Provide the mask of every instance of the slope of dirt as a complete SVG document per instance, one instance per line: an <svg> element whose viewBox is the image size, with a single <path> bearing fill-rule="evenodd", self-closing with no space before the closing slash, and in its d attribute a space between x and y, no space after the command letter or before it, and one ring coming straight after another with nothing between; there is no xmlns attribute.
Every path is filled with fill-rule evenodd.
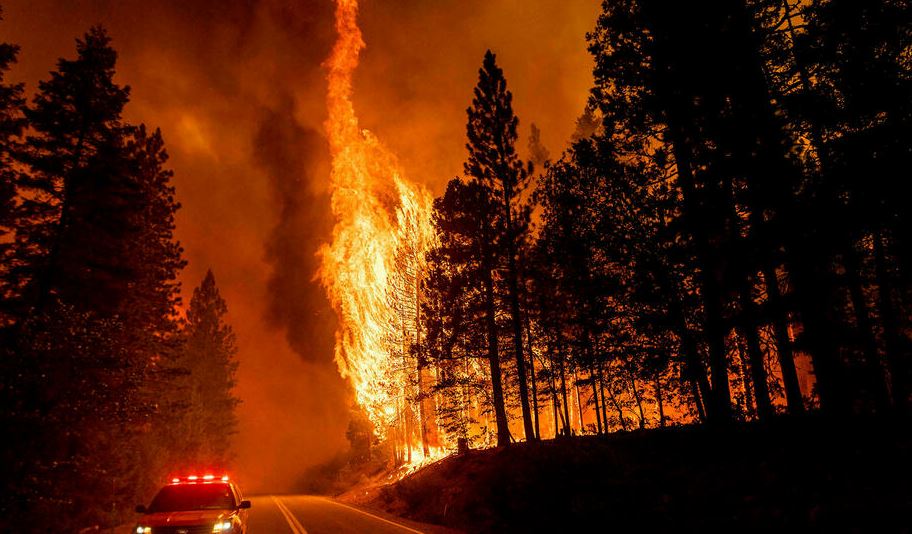
<svg viewBox="0 0 912 534"><path fill-rule="evenodd" d="M364 504L419 521L438 524L470 532L568 530L595 531L628 527L667 531L752 531L793 530L808 531L909 532L912 525L912 420L867 420L832 422L811 418L778 421L770 425L740 425L723 431L688 426L599 437L579 437L513 445L502 449L475 451L445 459L389 486L363 494Z"/></svg>

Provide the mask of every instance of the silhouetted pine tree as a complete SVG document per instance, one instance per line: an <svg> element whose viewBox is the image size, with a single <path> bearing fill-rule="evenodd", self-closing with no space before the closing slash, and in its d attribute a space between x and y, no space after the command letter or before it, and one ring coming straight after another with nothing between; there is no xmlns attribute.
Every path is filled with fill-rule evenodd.
<svg viewBox="0 0 912 534"><path fill-rule="evenodd" d="M536 335L538 329L533 327L532 317L534 308L532 292L534 283L533 250L531 223L529 229L518 243L518 283L523 326L526 340L526 351L529 356L529 373L531 388L531 406L536 440L541 438L540 410L540 388L545 384L540 384L540 378L549 378L541 348ZM551 166L550 153L542 142L540 129L533 122L530 126L530 133L527 145L529 160L527 166L529 177L535 172L542 173ZM534 191L527 190L519 202L526 205L530 216L535 204ZM555 432L558 430L556 397L552 396L552 404L555 411L553 419Z"/></svg>
<svg viewBox="0 0 912 534"><path fill-rule="evenodd" d="M12 424L17 419L15 377L20 371L10 350L12 332L11 323L12 319L10 302L17 289L11 278L7 274L11 260L11 242L14 236L17 172L13 160L17 142L23 128L22 111L24 104L22 84L5 84L5 78L9 69L16 61L19 49L17 45L0 42L0 425L9 431L18 428ZM13 499L21 495L14 487L13 481L22 475L22 463L18 457L19 447L5 446L0 457L0 477L3 481L4 494ZM0 504L0 513L14 507L8 504ZM7 522L0 518L0 529ZM2 21L2 8L0 8L0 21Z"/></svg>
<svg viewBox="0 0 912 534"><path fill-rule="evenodd" d="M569 436L572 432L570 410L571 401L570 394L572 368L573 362L566 332L568 321L572 316L572 306L557 280L557 266L553 264L547 241L538 237L532 245L525 263L526 272L529 279L529 288L526 300L529 316L536 333L537 342L542 348L547 365L542 371L547 381L547 392L551 398L553 417L555 424L555 437L561 434ZM536 190L536 198L541 194Z"/></svg>
<svg viewBox="0 0 912 534"><path fill-rule="evenodd" d="M619 166L606 155L608 159L594 161L599 157L589 141L579 141L563 159L551 166L538 185L537 198L543 209L538 248L552 268L551 272L540 273L554 278L559 292L568 299L567 316L560 327L573 356L575 366L588 374L587 380L596 417L596 432L607 431L606 408L606 393L612 397L610 366L616 356L608 339L619 333L621 306L615 298L618 292L618 271L606 254L606 231L604 205L615 201L609 192L614 173Z"/></svg>
<svg viewBox="0 0 912 534"><path fill-rule="evenodd" d="M497 307L494 276L496 235L502 231L502 220L489 216L499 208L496 199L482 182L473 181L466 183L457 178L450 181L444 195L434 201L435 225L440 240L427 256L429 273L425 283L425 302L422 316L425 322L427 353L436 363L438 370L437 390L447 392L448 402L438 406L447 431L459 437L468 437L467 411L471 400L478 394L471 375L465 372L468 358L486 357L489 371L490 392L480 396L494 414L498 447L511 443L503 391L501 364L498 343Z"/></svg>
<svg viewBox="0 0 912 534"><path fill-rule="evenodd" d="M607 5L596 31L590 36L591 50L597 57L596 78L593 100L631 153L651 158L656 146L665 148L656 154L668 154L676 174L674 183L681 196L679 226L692 243L703 313L702 336L707 346L713 385L707 414L723 421L731 418L728 373L729 332L736 331L745 342L750 374L761 417L770 417L772 410L759 333L767 321L776 324L780 362L794 411L802 410L787 339L787 312L781 304L777 270L784 264L796 265L796 278L813 279L810 269L790 255L797 241L782 231L790 213L791 194L801 180L796 166L789 158L791 142L773 107L749 12L741 4L669 6L650 1L631 1ZM819 310L811 306L807 290L801 305L806 334L821 368L821 381L828 385L835 383L827 378L833 358L821 334L826 323ZM755 295L755 285L764 287L765 302Z"/></svg>
<svg viewBox="0 0 912 534"><path fill-rule="evenodd" d="M184 264L179 246L172 238L176 208L161 136L123 123L120 117L129 91L113 82L116 55L103 28L93 28L77 44L77 59L61 59L48 81L41 82L32 104L24 111L30 129L21 150L15 153L22 172L17 177L17 204L14 214L15 241L4 274L17 285L12 299L15 319L9 359L18 371L11 393L15 398L12 426L23 436L16 462L25 474L14 493L24 513L56 526L81 527L119 522L149 484L163 475L142 460L159 437L155 414L159 402L165 403L170 391L167 376L158 372L171 355L177 343L174 308L178 301L177 274Z"/></svg>
<svg viewBox="0 0 912 534"><path fill-rule="evenodd" d="M11 261L12 243L14 236L14 211L16 207L16 184L18 180L18 172L14 165L14 156L25 122L22 112L25 102L23 95L23 84L5 84L6 73L17 60L19 48L16 44L0 43L0 264L3 274L0 279L0 329L12 320L8 306L19 289L10 276L6 275ZM0 11L0 21L2 21L2 11Z"/></svg>
<svg viewBox="0 0 912 534"><path fill-rule="evenodd" d="M496 64L495 55L488 50L485 55L471 107L467 111L468 117L467 132L469 157L464 166L466 176L478 181L492 194L497 210L483 215L489 219L502 218L503 234L496 236L498 261L503 261L505 283L520 403L526 440L535 440L535 434L530 407L520 304L518 255L521 241L528 228L529 208L520 202L520 195L527 185L529 173L515 151L518 120L512 109L512 94L507 89L503 71Z"/></svg>
<svg viewBox="0 0 912 534"><path fill-rule="evenodd" d="M603 114L607 135L617 136L623 142L618 148L649 157L649 145L665 142L673 133L660 106L667 103L659 91L653 74L662 68L654 57L655 38L647 30L639 2L620 2L605 6L595 33L590 36L590 48L596 59L596 86L593 90L593 101ZM729 418L730 407L722 323L722 293L718 276L719 266L714 264L720 256L709 249L710 245L722 242L719 238L708 234L725 230L725 219L710 202L701 203L694 196L693 179L686 146L676 152L674 160L678 181L683 192L684 208L679 218L687 223L685 231L694 244L696 262L692 269L700 275L700 293L702 297L702 335L709 349L713 386L707 405L709 415L724 421ZM671 73L687 72L685 66L677 66ZM694 76L705 74L694 72Z"/></svg>
<svg viewBox="0 0 912 534"><path fill-rule="evenodd" d="M235 336L230 325L226 323L227 306L220 294L213 273L209 269L199 287L194 290L187 313L184 335L185 340L177 365L187 373L178 382L181 392L181 397L187 408L183 421L178 427L176 439L186 445L180 459L192 467L207 466L213 468L225 468L231 460L230 452L231 436L237 432L237 418L235 410L240 401L234 394L237 366Z"/></svg>
<svg viewBox="0 0 912 534"><path fill-rule="evenodd" d="M908 404L910 341L902 332L908 323L907 245L908 211L892 171L909 163L909 2L902 1L867 3L833 0L803 3L786 0L754 0L717 5L669 4L646 0L607 3L589 43L597 61L593 101L628 157L652 158L667 148L681 197L678 225L693 243L703 319L700 331L708 350L714 385L709 413L726 411L727 354L744 352L750 392L760 418L773 415L771 381L766 375L765 359L775 351L790 413L804 410L793 356L797 347L812 356L817 394L824 410L835 414L903 407ZM800 323L795 348L788 332Z"/></svg>
<svg viewBox="0 0 912 534"><path fill-rule="evenodd" d="M127 291L122 264L124 253L114 247L125 246L123 236L134 227L128 219L128 207L137 196L137 187L123 178L128 172L125 132L121 114L130 90L113 82L116 54L109 44L110 40L102 28L93 28L77 45L78 58L74 60L61 59L48 81L41 82L33 103L26 112L33 133L28 136L23 158L31 172L20 184L25 191L20 226L17 230L17 264L13 274L26 280L29 305L40 311L54 299L72 303L81 309L114 313ZM107 204L105 211L93 209L96 204Z"/></svg>
<svg viewBox="0 0 912 534"><path fill-rule="evenodd" d="M787 115L801 122L814 144L815 166L809 166L809 181L818 186L803 198L805 204L827 217L824 258L831 267L829 279L850 304L838 308L854 338L846 340L842 359L852 377L861 377L850 392L858 401L884 409L889 403L904 411L908 406L910 390L910 339L900 333L908 324L908 314L910 210L902 200L904 180L896 180L896 171L909 165L912 81L908 53L912 38L907 29L912 21L912 7L905 1L858 3L835 0L811 2L801 15L807 20L806 28L794 42L795 56L801 60L797 67L808 74L787 109ZM814 102L813 114L798 107L799 100ZM889 392L893 394L888 400L885 373L889 378Z"/></svg>
<svg viewBox="0 0 912 534"><path fill-rule="evenodd" d="M903 268L901 236L908 227L908 208L899 200L901 181L895 180L895 170L908 164L910 83L908 58L910 7L907 1L860 3L835 0L808 2L760 0L751 3L764 39L763 53L773 92L794 137L801 140L797 147L804 175L791 223L793 233L801 235L801 242L814 244L804 249L805 262L815 266L818 306L829 311L836 370L841 374L841 409L886 409L890 403L903 410L908 401L909 338L897 334L903 327ZM884 375L889 375L889 398Z"/></svg>

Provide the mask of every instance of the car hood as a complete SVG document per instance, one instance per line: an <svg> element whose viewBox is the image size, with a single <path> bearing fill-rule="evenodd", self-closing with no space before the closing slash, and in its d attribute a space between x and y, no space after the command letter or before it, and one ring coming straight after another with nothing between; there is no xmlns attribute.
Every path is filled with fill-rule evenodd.
<svg viewBox="0 0 912 534"><path fill-rule="evenodd" d="M162 526L187 526L198 525L202 523L213 523L231 516L231 512L223 510L197 510L193 511L164 512L148 514L143 517L140 522L151 527Z"/></svg>

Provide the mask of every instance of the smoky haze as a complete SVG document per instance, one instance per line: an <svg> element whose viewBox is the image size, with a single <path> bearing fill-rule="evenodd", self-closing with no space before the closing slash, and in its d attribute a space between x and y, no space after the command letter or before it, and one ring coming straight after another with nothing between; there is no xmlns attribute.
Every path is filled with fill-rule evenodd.
<svg viewBox="0 0 912 534"><path fill-rule="evenodd" d="M351 393L332 362L335 317L315 277L318 245L329 240L333 222L329 213L327 149L322 124L326 117L324 72L321 67L334 39L332 1L307 0L220 1L56 0L4 0L0 39L23 46L9 79L25 82L30 93L61 58L75 55L74 39L95 23L106 26L119 53L117 80L133 89L125 118L163 129L180 203L176 231L190 262L181 279L187 296L211 266L229 306L229 319L237 333L240 365L238 376L240 431L235 437L237 474L248 491L291 492L309 467L329 460L348 446L345 436ZM504 68L524 136L533 121L541 128L543 144L559 155L585 103L591 82L591 65L583 35L595 25L597 0L443 0L365 1L360 18L367 46L355 80L355 106L363 127L369 128L398 155L409 177L439 194L447 180L461 172L464 155L465 114L485 49L492 48Z"/></svg>
<svg viewBox="0 0 912 534"><path fill-rule="evenodd" d="M266 259L273 267L267 283L266 319L274 326L284 331L291 348L304 359L321 364L329 364L333 351L334 338L325 334L335 330L335 315L325 302L323 290L317 282L319 259L315 253L331 234L332 220L327 192L313 186L319 183L313 176L326 176L328 172L328 147L325 140L318 131L303 126L294 118L294 102L288 95L276 109L264 109L254 140L255 161L269 177L279 219L266 242Z"/></svg>

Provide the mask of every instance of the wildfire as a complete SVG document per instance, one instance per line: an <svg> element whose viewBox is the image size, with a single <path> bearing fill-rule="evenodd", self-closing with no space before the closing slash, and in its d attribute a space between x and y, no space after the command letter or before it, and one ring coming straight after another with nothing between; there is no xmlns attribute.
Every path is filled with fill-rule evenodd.
<svg viewBox="0 0 912 534"><path fill-rule="evenodd" d="M322 248L321 278L340 319L336 339L335 360L342 375L350 380L358 403L364 408L380 435L385 436L391 429L408 426L405 417L416 412L409 407L409 395L418 374L409 364L410 349L419 341L418 318L419 280L423 267L423 257L433 238L431 219L431 197L426 190L406 179L394 155L368 130L360 128L352 101L352 76L358 64L360 51L365 46L356 20L358 5L356 0L337 0L336 19L338 38L326 65L328 72L328 118L325 125L332 157L331 180L332 210L336 220L332 242ZM410 436L414 433L406 431L399 435Z"/></svg>

